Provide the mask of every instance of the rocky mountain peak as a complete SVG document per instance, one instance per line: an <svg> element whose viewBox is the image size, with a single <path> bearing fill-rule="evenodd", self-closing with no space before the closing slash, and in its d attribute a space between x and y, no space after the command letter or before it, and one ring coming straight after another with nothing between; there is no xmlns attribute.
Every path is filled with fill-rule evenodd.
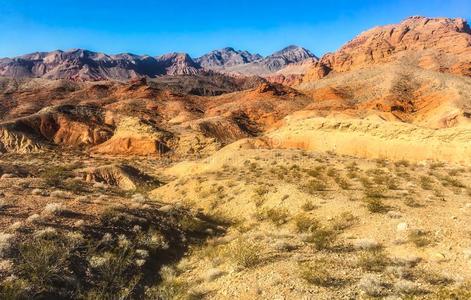
<svg viewBox="0 0 471 300"><path fill-rule="evenodd" d="M253 54L247 51L236 50L231 47L227 47L222 49L212 51L196 59L196 60L202 67L210 69L230 67L236 65L245 64L262 59L262 56L258 54Z"/></svg>

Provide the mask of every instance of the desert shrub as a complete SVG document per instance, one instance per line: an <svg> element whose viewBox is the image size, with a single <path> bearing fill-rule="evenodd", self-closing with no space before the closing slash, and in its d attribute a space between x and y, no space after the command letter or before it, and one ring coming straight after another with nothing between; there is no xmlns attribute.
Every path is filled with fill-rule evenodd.
<svg viewBox="0 0 471 300"><path fill-rule="evenodd" d="M368 177L363 177L365 176L361 177L359 178L361 179L359 179L364 188L367 189L371 188L373 185L373 184Z"/></svg>
<svg viewBox="0 0 471 300"><path fill-rule="evenodd" d="M346 165L346 169L349 171L358 171L360 170L358 166L358 163L356 161L352 161L352 162Z"/></svg>
<svg viewBox="0 0 471 300"><path fill-rule="evenodd" d="M430 165L430 169L435 170L435 169L439 169L445 167L445 163L441 162L435 162Z"/></svg>
<svg viewBox="0 0 471 300"><path fill-rule="evenodd" d="M384 253L381 249L374 249L360 253L358 257L358 266L362 268L363 270L367 271L378 272L382 272L390 263L389 259Z"/></svg>
<svg viewBox="0 0 471 300"><path fill-rule="evenodd" d="M337 169L333 168L329 168L327 171L327 175L330 177L335 178L333 177L338 177L339 173Z"/></svg>
<svg viewBox="0 0 471 300"><path fill-rule="evenodd" d="M272 209L267 209L262 212L266 219L270 220L273 224L278 225L282 225L288 222L289 217L289 213L287 209L285 208L270 208Z"/></svg>
<svg viewBox="0 0 471 300"><path fill-rule="evenodd" d="M87 294L89 299L109 299L116 296L121 299L127 299L135 288L139 281L141 276L140 272L133 272L136 265L139 267L145 263L145 260L139 260L134 247L131 242L122 237L119 244L110 250L102 253L97 253L89 258L89 264L93 270L92 274L93 278L94 286Z"/></svg>
<svg viewBox="0 0 471 300"><path fill-rule="evenodd" d="M368 210L372 213L385 213L389 211L390 209L388 205L383 204L382 200L378 198L369 198L367 197L363 200L366 204L366 206Z"/></svg>
<svg viewBox="0 0 471 300"><path fill-rule="evenodd" d="M306 169L306 173L310 176L316 178L322 177L324 170L325 170L325 166L315 166L317 167L307 170Z"/></svg>
<svg viewBox="0 0 471 300"><path fill-rule="evenodd" d="M360 279L359 283L359 287L363 292L369 296L376 297L380 297L385 295L387 291L387 285L382 279L382 278L376 275L370 274L366 274Z"/></svg>
<svg viewBox="0 0 471 300"><path fill-rule="evenodd" d="M255 267L254 266L261 262L261 247L258 243L250 241L245 240L241 238L239 238L231 244L228 248L229 256L234 263L239 266L245 268Z"/></svg>
<svg viewBox="0 0 471 300"><path fill-rule="evenodd" d="M459 188L464 188L467 186L464 184L458 179L448 175L444 176L439 176L439 178L443 186L449 186Z"/></svg>
<svg viewBox="0 0 471 300"><path fill-rule="evenodd" d="M189 299L189 284L176 276L176 272L170 267L164 266L160 273L162 279L161 283L153 287L146 289L144 294L146 299L151 300L155 299L170 300L183 300Z"/></svg>
<svg viewBox="0 0 471 300"><path fill-rule="evenodd" d="M334 178L335 182L339 185L339 187L345 190L346 190L350 189L351 185L351 184L346 178L341 176L338 176Z"/></svg>
<svg viewBox="0 0 471 300"><path fill-rule="evenodd" d="M414 207L414 208L423 206L412 196L408 196L404 198L404 204L410 207Z"/></svg>
<svg viewBox="0 0 471 300"><path fill-rule="evenodd" d="M454 282L454 280L448 276L445 276L436 272L432 270L428 270L420 269L415 271L415 275L421 278L426 282L432 285L446 286Z"/></svg>
<svg viewBox="0 0 471 300"><path fill-rule="evenodd" d="M408 239L410 243L411 242L417 247L424 247L430 244L431 244L432 241L428 233L424 231L420 230L411 230L408 235Z"/></svg>
<svg viewBox="0 0 471 300"><path fill-rule="evenodd" d="M335 217L332 221L332 228L335 230L339 231L344 230L353 226L359 221L359 218L355 216L349 212L344 212L338 216Z"/></svg>
<svg viewBox="0 0 471 300"><path fill-rule="evenodd" d="M379 158L375 160L377 165L384 168L385 167L389 164L388 163L387 159L383 158Z"/></svg>
<svg viewBox="0 0 471 300"><path fill-rule="evenodd" d="M1 299L10 300L28 299L27 292L28 284L24 281L20 279L16 279L12 278L11 279L7 279L0 282L0 295Z"/></svg>
<svg viewBox="0 0 471 300"><path fill-rule="evenodd" d="M254 203L257 208L262 206L265 203L266 199L266 198L257 194L254 194L252 198L253 203ZM215 208L214 206L213 208Z"/></svg>
<svg viewBox="0 0 471 300"><path fill-rule="evenodd" d="M406 160L401 160L397 161L393 164L397 167L409 167L410 165L410 163Z"/></svg>
<svg viewBox="0 0 471 300"><path fill-rule="evenodd" d="M315 230L307 237L305 241L312 244L318 250L325 250L331 248L335 242L337 238L337 232L333 230L326 228L320 228L316 230Z"/></svg>
<svg viewBox="0 0 471 300"><path fill-rule="evenodd" d="M386 187L391 190L396 190L400 189L400 183L397 177L394 177L392 176L388 178L385 183Z"/></svg>
<svg viewBox="0 0 471 300"><path fill-rule="evenodd" d="M184 215L179 222L182 229L183 230L187 232L199 233L203 232L207 229L209 224L203 220L202 220L191 215Z"/></svg>
<svg viewBox="0 0 471 300"><path fill-rule="evenodd" d="M324 181L316 179L312 179L314 180L310 180L305 186L304 184L304 189L307 193L311 194L315 194L317 192L322 191L326 191L327 189L327 185Z"/></svg>
<svg viewBox="0 0 471 300"><path fill-rule="evenodd" d="M385 191L384 187L380 186L371 186L367 188L365 188L364 192L367 197L374 198L381 198L385 197Z"/></svg>
<svg viewBox="0 0 471 300"><path fill-rule="evenodd" d="M471 282L467 282L453 287L443 287L436 292L435 295L435 299L442 300L447 300L451 299L456 300L467 299L471 299Z"/></svg>
<svg viewBox="0 0 471 300"><path fill-rule="evenodd" d="M262 185L257 187L254 190L255 194L259 196L263 196L269 192L269 191L268 187Z"/></svg>
<svg viewBox="0 0 471 300"><path fill-rule="evenodd" d="M306 202L302 204L301 209L307 212L307 211L311 211L317 208L317 206L311 201L306 201Z"/></svg>
<svg viewBox="0 0 471 300"><path fill-rule="evenodd" d="M41 291L50 291L57 287L58 284L67 286L67 281L72 275L68 267L73 245L65 236L58 234L52 235L40 235L26 241L19 245L19 258L15 265L15 270L20 276L24 280L36 290Z"/></svg>
<svg viewBox="0 0 471 300"><path fill-rule="evenodd" d="M464 168L457 168L455 169L450 169L448 172L449 176L456 176L466 171Z"/></svg>
<svg viewBox="0 0 471 300"><path fill-rule="evenodd" d="M319 286L327 287L331 286L335 284L337 280L331 274L332 272L328 269L329 263L325 260L319 259L312 262L307 263L303 263L299 265L299 273L301 278L305 280L309 283Z"/></svg>
<svg viewBox="0 0 471 300"><path fill-rule="evenodd" d="M434 185L434 182L432 178L428 176L421 176L420 179L420 184L422 188L422 189L427 190L432 190Z"/></svg>
<svg viewBox="0 0 471 300"><path fill-rule="evenodd" d="M393 284L393 288L396 292L402 295L406 295L410 296L417 295L424 293L424 291L419 285L414 282L407 280L402 279Z"/></svg>
<svg viewBox="0 0 471 300"><path fill-rule="evenodd" d="M40 177L44 179L45 183L49 186L56 187L61 187L67 179L71 177L73 168L72 166L52 166L40 172Z"/></svg>
<svg viewBox="0 0 471 300"><path fill-rule="evenodd" d="M319 228L320 224L318 220L305 214L298 214L298 215L294 217L294 221L296 228L297 232L306 232L313 231Z"/></svg>
<svg viewBox="0 0 471 300"><path fill-rule="evenodd" d="M66 207L64 204L60 203L50 203L46 205L41 214L53 216L52 215L58 216L62 214L67 211Z"/></svg>
<svg viewBox="0 0 471 300"><path fill-rule="evenodd" d="M4 256L12 247L12 243L14 238L14 235L12 234L0 232L0 257Z"/></svg>

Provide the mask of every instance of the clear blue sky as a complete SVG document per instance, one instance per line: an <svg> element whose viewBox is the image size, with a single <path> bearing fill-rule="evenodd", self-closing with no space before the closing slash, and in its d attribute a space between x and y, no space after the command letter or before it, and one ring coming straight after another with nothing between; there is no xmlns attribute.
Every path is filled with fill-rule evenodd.
<svg viewBox="0 0 471 300"><path fill-rule="evenodd" d="M58 49L83 48L109 53L129 52L139 54L157 55L172 51L187 52L196 57L210 50L230 46L266 55L292 43L308 48L318 56L336 49L362 31L377 25L396 23L410 15L438 16L471 18L471 0L423 0L355 1L339 0L333 1L295 0L249 1L243 0L229 1L225 0L217 1L114 0L110 1L74 0L47 0L43 1L25 0L0 0L0 57L13 56L38 51L48 51Z"/></svg>

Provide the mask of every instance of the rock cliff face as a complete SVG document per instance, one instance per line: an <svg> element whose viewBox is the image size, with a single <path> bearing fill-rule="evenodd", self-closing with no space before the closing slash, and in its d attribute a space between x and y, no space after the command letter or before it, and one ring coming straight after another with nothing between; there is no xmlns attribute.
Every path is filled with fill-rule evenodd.
<svg viewBox="0 0 471 300"><path fill-rule="evenodd" d="M329 72L345 72L394 61L398 61L411 66L416 66L426 69L469 76L471 76L471 30L465 19L410 17L399 24L376 27L361 34L346 44L336 52L327 54L307 73L305 80L315 80L323 77Z"/></svg>
<svg viewBox="0 0 471 300"><path fill-rule="evenodd" d="M194 62L187 54L181 53L172 53L156 57L127 54L109 55L81 49L76 49L68 51L39 52L10 59L0 59L0 76L13 77L37 77L49 79L70 79L82 81L95 80L126 80L143 76L155 77L161 75L173 75L196 74L200 69L199 65Z"/></svg>

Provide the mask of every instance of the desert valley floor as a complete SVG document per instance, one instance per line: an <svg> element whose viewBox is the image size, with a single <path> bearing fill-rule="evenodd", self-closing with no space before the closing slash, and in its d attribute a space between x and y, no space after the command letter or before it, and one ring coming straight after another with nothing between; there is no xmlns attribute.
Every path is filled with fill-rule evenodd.
<svg viewBox="0 0 471 300"><path fill-rule="evenodd" d="M0 61L0 299L463 299L471 299L471 29L464 19L411 17L396 25L381 26L366 31L334 53L318 58L306 49L290 46L267 57L225 48L194 59L181 52L154 57L125 54L111 56L84 50L41 52Z"/></svg>

